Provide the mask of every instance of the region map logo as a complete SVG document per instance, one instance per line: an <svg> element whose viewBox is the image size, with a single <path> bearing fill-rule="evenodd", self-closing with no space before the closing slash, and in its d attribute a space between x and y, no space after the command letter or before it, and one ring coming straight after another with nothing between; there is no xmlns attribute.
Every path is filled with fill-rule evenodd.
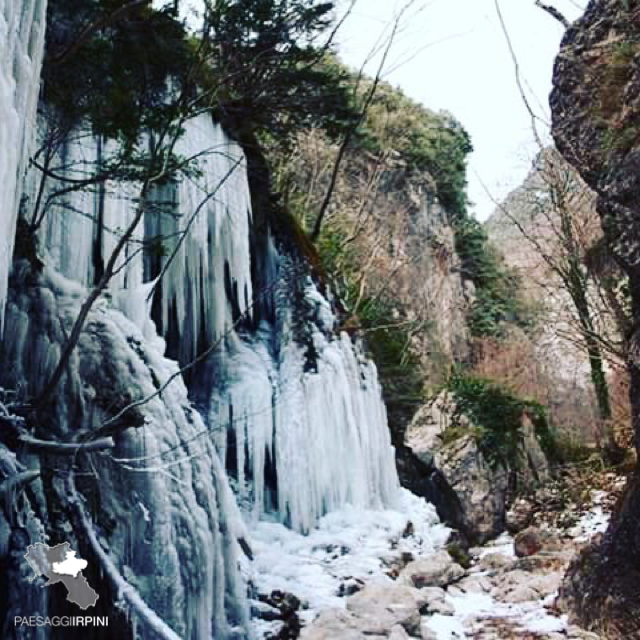
<svg viewBox="0 0 640 640"><path fill-rule="evenodd" d="M99 598L98 594L91 587L81 572L89 566L86 560L76 557L76 551L72 550L69 543L65 542L51 547L40 542L28 547L25 557L34 572L34 576L29 580L32 581L42 576L46 577L49 581L43 586L47 587L61 582L66 588L68 601L77 605L84 610L94 606Z"/></svg>

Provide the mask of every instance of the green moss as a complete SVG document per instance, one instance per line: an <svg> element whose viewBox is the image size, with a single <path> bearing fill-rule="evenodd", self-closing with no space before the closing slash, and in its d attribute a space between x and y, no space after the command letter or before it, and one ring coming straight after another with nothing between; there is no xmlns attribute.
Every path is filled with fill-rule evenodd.
<svg viewBox="0 0 640 640"><path fill-rule="evenodd" d="M455 429L458 436L464 432L464 424L461 419L464 415L475 425L472 434L476 439L480 450L493 468L501 467L514 469L518 468L524 436L522 428L523 416L527 416L533 424L535 435L541 447L549 459L553 461L557 460L557 447L553 431L548 419L545 408L535 401L521 398L493 381L454 371L446 385L446 389L452 393L456 402L456 414L453 418L453 425L448 429Z"/></svg>
<svg viewBox="0 0 640 640"><path fill-rule="evenodd" d="M464 569L469 569L472 563L471 561L471 557L469 554L459 543L454 542L447 545L446 549L452 559Z"/></svg>

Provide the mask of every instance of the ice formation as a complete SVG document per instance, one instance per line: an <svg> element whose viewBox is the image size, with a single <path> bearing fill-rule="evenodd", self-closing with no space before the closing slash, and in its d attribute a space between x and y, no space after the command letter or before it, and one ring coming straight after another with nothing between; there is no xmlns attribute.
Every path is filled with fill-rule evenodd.
<svg viewBox="0 0 640 640"><path fill-rule="evenodd" d="M221 342L214 360L224 362L207 382L212 388L203 390L209 423L217 433L223 459L230 460L228 443L232 441L239 496L251 499L255 519L274 508L293 529L307 532L321 515L346 505L377 508L391 505L400 488L375 366L358 353L348 336L335 337L333 329L336 322L330 306L309 279L303 293L308 313L307 339L315 353L314 372L305 372L307 346L295 337L293 326L296 322L291 291L259 292L257 299L278 297L278 323L264 322L254 335L240 335L233 328L238 317L251 316L253 298L250 247L251 206L244 156L239 148L207 114L189 120L175 150L183 157L195 159L196 174L156 190L149 209L120 261L121 269L110 285L114 303L143 329L148 320L147 298L153 287L160 302L160 324L164 335L179 343L178 356L182 364L191 361L199 349ZM119 236L136 216L136 184L108 183L103 189L68 193L47 212L43 239L53 265L66 276L90 287L96 274L96 242L100 242L99 256L108 256ZM79 131L61 152L60 163L70 177L79 177L95 170L109 153L108 145ZM266 261L270 287L279 286L280 271L288 269L271 241Z"/></svg>
<svg viewBox="0 0 640 640"><path fill-rule="evenodd" d="M114 300L134 321L141 322L148 314L141 286L162 275L156 294L159 298L162 333L172 332L180 346L180 360L186 362L194 356L199 344L209 345L233 325L233 316L246 312L252 298L249 244L251 207L245 160L239 145L230 139L207 113L185 122L184 131L174 150L181 158L193 160L191 175L154 190L148 208L117 263L118 272L109 284ZM66 276L87 286L94 283L102 263L106 261L121 236L135 218L140 188L138 184L109 181L104 186L75 191L51 200L42 235L52 265ZM55 173L71 179L85 178L94 174L113 154L112 144L95 137L89 131L77 130L63 147L54 161ZM38 178L31 175L29 202L34 202ZM60 185L47 181L47 194L53 193Z"/></svg>
<svg viewBox="0 0 640 640"><path fill-rule="evenodd" d="M241 149L207 113L186 122L175 153L194 160L190 172L153 190L148 206L117 263L107 294L97 301L42 427L50 438L67 441L100 427L130 403L149 398L113 425L116 448L113 456L94 456L92 472L98 478L100 517L92 513L97 533L110 560L141 597L181 638L251 638L245 583L239 570L239 541L248 539L236 497L262 546L262 560L275 530L295 546L331 535L346 538L379 531L373 554L383 551L407 520L387 508L403 506L376 368L346 333L339 334L332 305L311 279L303 259L280 247L267 230L256 242L245 158ZM2 358L13 365L1 372L0 382L34 397L51 374L78 310L122 235L135 219L140 185L129 182L108 182L52 196L64 183L49 177L43 185L44 218L39 231L46 269L31 286L9 293ZM3 193L0 215L0 315L7 299L7 280L20 202L27 220L32 218L42 177L34 166L23 180L34 132L46 2L0 0L0 50L5 61L0 72L0 174ZM114 152L114 144L79 126L53 158L52 173L72 179L85 178L99 170ZM182 366L208 347L213 352L190 381L190 390L205 418L193 408L176 362L165 358L166 343ZM382 566L360 554L362 566ZM139 622L137 637L148 637ZM172 375L176 380L159 392Z"/></svg>
<svg viewBox="0 0 640 640"><path fill-rule="evenodd" d="M393 506L398 500L399 485L382 396L375 366L360 354L345 333L338 337L319 328L335 322L329 306L309 281L305 290L305 301L312 314L307 320L308 345L295 341L291 315L287 314L274 336L266 326L249 342L238 339L232 343L223 367L222 383L216 387L208 418L209 424L221 426L220 448L236 478L237 493L258 521L267 512L277 513L281 521L297 531L308 532L322 515L346 506L375 509ZM308 363L310 346L313 361Z"/></svg>
<svg viewBox="0 0 640 640"><path fill-rule="evenodd" d="M22 192L22 178L25 171L34 134L34 125L39 89L40 71L44 47L46 0L0 0L0 91L0 184L2 188L0 194L0 334L2 330L4 309L7 293L8 277L13 251L17 218Z"/></svg>
<svg viewBox="0 0 640 640"><path fill-rule="evenodd" d="M51 436L67 442L79 430L95 431L111 416L133 400L150 397L149 401L127 416L125 423L131 427L115 433L116 447L111 456L93 456L91 466L99 507L95 517L99 537L119 570L144 599L181 638L250 638L245 585L238 571L239 540L248 537L228 481L204 422L189 402L185 385L178 376L160 395L151 396L177 370L177 363L164 358L130 320L103 300L91 315L56 401L55 412L47 428ZM55 364L60 345L86 291L79 285L48 269L39 286L7 303L6 328L13 341L5 343L4 356L13 364L12 373L16 380L27 380L36 385L46 379ZM149 637L139 621L140 638Z"/></svg>

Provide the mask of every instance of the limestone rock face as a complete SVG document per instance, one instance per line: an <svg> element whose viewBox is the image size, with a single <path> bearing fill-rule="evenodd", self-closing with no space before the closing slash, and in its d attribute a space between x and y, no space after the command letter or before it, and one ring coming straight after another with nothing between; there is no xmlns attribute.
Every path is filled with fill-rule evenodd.
<svg viewBox="0 0 640 640"><path fill-rule="evenodd" d="M632 417L636 449L640 446L640 133L638 126L640 115L640 28L637 1L591 0L583 16L567 30L555 63L551 98L552 132L558 149L598 195L596 207L601 219L607 246L628 276L632 307L632 326L627 337L628 359L630 364ZM640 475L636 471L620 508L600 546L592 549L570 569L566 589L572 592L570 603L571 612L582 624L595 630L606 628L610 639L640 637L640 625L636 612L640 609Z"/></svg>
<svg viewBox="0 0 640 640"><path fill-rule="evenodd" d="M452 418L455 412L456 405L452 395L447 392L443 392L421 407L412 420L405 434L405 443L422 462L429 466L433 466L435 453L441 446L443 432L452 425Z"/></svg>
<svg viewBox="0 0 640 640"><path fill-rule="evenodd" d="M436 454L435 463L453 489L464 508L467 531L473 539L483 542L498 534L503 530L508 484L508 473L502 468L492 469L478 448L475 439L471 436L463 436L442 447Z"/></svg>
<svg viewBox="0 0 640 640"><path fill-rule="evenodd" d="M405 444L422 463L436 475L450 492L443 491L433 499L439 511L447 510L461 514L458 521L451 522L471 540L483 542L501 533L505 526L510 470L500 466L492 467L479 449L474 433L476 429L471 420L459 412L454 398L449 392L442 392L417 412L405 434ZM549 473L548 462L537 440L532 423L524 415L522 426L523 446L519 463L520 477L525 483L543 480ZM445 432L455 426L456 436L448 439ZM442 505L447 500L449 504Z"/></svg>

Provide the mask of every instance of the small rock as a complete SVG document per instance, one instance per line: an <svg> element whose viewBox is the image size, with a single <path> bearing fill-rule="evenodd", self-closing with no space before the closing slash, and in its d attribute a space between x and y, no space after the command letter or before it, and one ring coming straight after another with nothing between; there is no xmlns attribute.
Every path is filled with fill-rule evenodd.
<svg viewBox="0 0 640 640"><path fill-rule="evenodd" d="M355 578L349 578L340 584L337 595L340 597L344 597L352 595L358 592L364 587L364 583L360 580Z"/></svg>
<svg viewBox="0 0 640 640"><path fill-rule="evenodd" d="M527 500L521 498L516 501L506 513L505 520L505 524L507 529L510 533L515 534L527 528L531 523L534 515L535 507L533 503Z"/></svg>
<svg viewBox="0 0 640 640"><path fill-rule="evenodd" d="M428 602L417 589L399 584L384 585L378 584L370 584L347 600L347 610L359 619L359 629L366 635L389 633L394 626L400 625L411 635L418 635L420 626L420 615L419 610Z"/></svg>
<svg viewBox="0 0 640 640"><path fill-rule="evenodd" d="M474 593L476 594L487 593L491 590L493 585L490 580L483 576L468 576L458 583L457 582L457 587L466 593Z"/></svg>
<svg viewBox="0 0 640 640"><path fill-rule="evenodd" d="M395 625L392 629L390 634L387 640L410 640L410 637L403 627L399 625Z"/></svg>
<svg viewBox="0 0 640 640"><path fill-rule="evenodd" d="M543 542L539 530L532 527L529 527L516 535L514 542L514 550L517 557L527 557L538 553L543 547Z"/></svg>
<svg viewBox="0 0 640 640"><path fill-rule="evenodd" d="M494 552L485 555L480 558L477 566L486 571L498 570L499 569L504 569L513 565L514 561L513 559L498 552Z"/></svg>

